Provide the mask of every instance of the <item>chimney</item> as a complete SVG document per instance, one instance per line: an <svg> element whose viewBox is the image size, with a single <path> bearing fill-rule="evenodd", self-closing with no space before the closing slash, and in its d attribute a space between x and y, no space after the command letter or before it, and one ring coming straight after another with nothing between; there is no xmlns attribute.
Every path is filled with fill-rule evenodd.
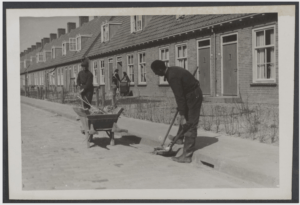
<svg viewBox="0 0 300 205"><path fill-rule="evenodd" d="M26 49L28 50L28 53L32 52L31 51L31 47Z"/></svg>
<svg viewBox="0 0 300 205"><path fill-rule="evenodd" d="M89 17L87 16L79 16L79 25L80 27L85 23L89 22Z"/></svg>
<svg viewBox="0 0 300 205"><path fill-rule="evenodd" d="M36 45L32 45L31 47L32 51L36 49Z"/></svg>
<svg viewBox="0 0 300 205"><path fill-rule="evenodd" d="M57 37L57 34L53 33L51 33L50 36L50 43L53 39L54 41Z"/></svg>
<svg viewBox="0 0 300 205"><path fill-rule="evenodd" d="M68 33L72 32L70 31L76 28L76 23L70 22L68 22L67 25L67 29Z"/></svg>
<svg viewBox="0 0 300 205"><path fill-rule="evenodd" d="M46 46L45 45L45 44L49 43L50 39L48 38L43 38L42 41L42 47Z"/></svg>
<svg viewBox="0 0 300 205"><path fill-rule="evenodd" d="M58 31L58 38L62 35L66 34L65 33L65 29L61 28L59 28Z"/></svg>
<svg viewBox="0 0 300 205"><path fill-rule="evenodd" d="M41 47L41 43L39 42L36 43L36 48L37 48Z"/></svg>
<svg viewBox="0 0 300 205"><path fill-rule="evenodd" d="M25 52L21 52L20 55L20 57L22 57L24 53Z"/></svg>

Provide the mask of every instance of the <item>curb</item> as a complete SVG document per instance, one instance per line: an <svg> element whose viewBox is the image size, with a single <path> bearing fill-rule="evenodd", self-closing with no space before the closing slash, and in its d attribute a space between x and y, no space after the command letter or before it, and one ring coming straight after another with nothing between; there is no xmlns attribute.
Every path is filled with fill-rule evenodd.
<svg viewBox="0 0 300 205"><path fill-rule="evenodd" d="M244 180L249 181L268 187L274 187L278 186L279 182L279 177L274 177L250 168L244 167L240 164L233 161L229 159L222 158L222 156L214 157L206 153L200 151L196 151L193 155L192 163L195 163L201 165L206 165L218 171L235 177ZM39 103L32 103L21 100L21 102L27 105L48 111L52 113L60 115L71 120L75 120L77 116L74 111L74 115L67 112L59 111L55 110L55 106L46 107L38 104ZM137 136L141 139L139 143L154 147L157 147L161 145L161 143L158 139L154 140L151 136L129 130L129 135ZM59 104L61 106L66 106L66 109L71 109L72 106ZM180 149L176 156L182 154L182 149ZM174 150L179 148L179 146L174 146ZM35 100L39 101L40 100L30 98L30 100ZM45 102L54 103L49 101L42 101Z"/></svg>

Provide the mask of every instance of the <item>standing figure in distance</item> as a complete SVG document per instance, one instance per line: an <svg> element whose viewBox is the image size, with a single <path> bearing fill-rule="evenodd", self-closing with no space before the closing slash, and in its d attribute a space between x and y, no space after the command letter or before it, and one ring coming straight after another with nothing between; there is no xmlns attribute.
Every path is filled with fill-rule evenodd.
<svg viewBox="0 0 300 205"><path fill-rule="evenodd" d="M177 66L167 67L163 61L159 60L156 60L151 63L151 68L155 75L162 76L166 79L170 86L174 94L176 101L177 105L177 109L179 112L179 116L178 121L181 129L184 129L184 133L180 139L182 142L184 137L184 143L183 152L181 156L172 158L174 161L182 163L190 163L192 160L192 156L194 151L197 134L197 129L200 115L200 111L202 103L203 97L202 92L200 88L199 81L188 71L183 68ZM177 134L181 131L179 130Z"/></svg>
<svg viewBox="0 0 300 205"><path fill-rule="evenodd" d="M118 73L118 69L115 69L115 70L112 77L112 87L111 85L112 93L112 107L114 108L118 107L116 105L116 96L117 90L119 86L119 84L121 81Z"/></svg>
<svg viewBox="0 0 300 205"><path fill-rule="evenodd" d="M94 89L93 84L93 75L89 70L89 62L88 58L85 58L83 62L81 64L81 69L82 69L78 74L77 81L77 85L80 86L80 93L83 100L88 101L89 104L93 103L92 102L93 93ZM90 109L90 106L87 104L85 103L83 104L85 109Z"/></svg>

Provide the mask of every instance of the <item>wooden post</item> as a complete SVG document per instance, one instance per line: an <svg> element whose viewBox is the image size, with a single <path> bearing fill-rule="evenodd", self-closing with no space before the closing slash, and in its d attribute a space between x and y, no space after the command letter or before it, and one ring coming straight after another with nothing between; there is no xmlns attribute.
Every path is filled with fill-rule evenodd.
<svg viewBox="0 0 300 205"><path fill-rule="evenodd" d="M99 87L96 87L96 107L99 107Z"/></svg>

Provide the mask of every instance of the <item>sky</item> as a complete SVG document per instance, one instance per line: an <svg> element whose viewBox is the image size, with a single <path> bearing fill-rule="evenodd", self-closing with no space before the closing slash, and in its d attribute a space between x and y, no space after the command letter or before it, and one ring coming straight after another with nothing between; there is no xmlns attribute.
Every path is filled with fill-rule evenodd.
<svg viewBox="0 0 300 205"><path fill-rule="evenodd" d="M76 23L76 29L79 25L79 16L75 16L71 17L21 17L20 20L20 52L22 52L33 45L34 45L38 42L41 42L41 39L46 37L50 38L50 33L56 33L57 35L57 29L60 28L65 28L67 33L67 24L68 22L72 22ZM89 17L89 20L91 20L95 17Z"/></svg>

